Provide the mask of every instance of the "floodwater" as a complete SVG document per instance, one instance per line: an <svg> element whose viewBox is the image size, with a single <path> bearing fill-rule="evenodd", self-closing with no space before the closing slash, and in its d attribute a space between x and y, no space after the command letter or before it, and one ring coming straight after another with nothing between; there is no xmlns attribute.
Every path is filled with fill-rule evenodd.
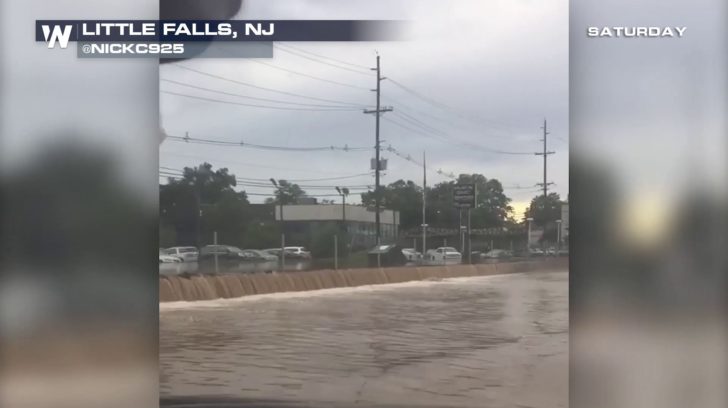
<svg viewBox="0 0 728 408"><path fill-rule="evenodd" d="M474 407L566 407L568 400L568 272L530 272L529 273L317 291L254 296L245 298L160 306L160 391L162 396L219 396L373 406L384 405Z"/></svg>

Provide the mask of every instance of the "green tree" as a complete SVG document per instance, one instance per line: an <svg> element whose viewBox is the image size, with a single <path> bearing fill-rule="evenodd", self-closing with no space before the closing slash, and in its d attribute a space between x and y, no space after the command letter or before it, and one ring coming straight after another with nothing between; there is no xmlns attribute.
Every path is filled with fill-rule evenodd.
<svg viewBox="0 0 728 408"><path fill-rule="evenodd" d="M558 193L549 193L547 196L539 195L533 198L525 213L525 218L533 218L534 225L543 226L556 221L561 218L561 208L562 202Z"/></svg>
<svg viewBox="0 0 728 408"><path fill-rule="evenodd" d="M496 179L488 179L480 174L461 174L457 181L443 182L427 189L427 223L434 227L456 227L460 221L458 211L453 205L453 188L458 183L474 183L476 187L476 208L471 211L471 224L474 228L497 227L505 226L512 216L511 200L504 194L502 184ZM419 227L422 222L422 188L411 181L399 180L380 189L382 208L392 209L400 212L400 225L403 230ZM375 200L374 191L362 193L362 203L368 207L374 207Z"/></svg>
<svg viewBox="0 0 728 408"><path fill-rule="evenodd" d="M381 200L380 203L382 208L391 209L400 212L400 224L401 228L406 229L421 225L422 188L418 186L412 181L399 180L384 187L380 187ZM361 194L362 202L364 205L371 208L375 208L375 196L373 191Z"/></svg>
<svg viewBox="0 0 728 408"><path fill-rule="evenodd" d="M168 239L172 239L176 242L161 242L164 246L179 245L193 245L200 246L213 242L213 233L218 232L218 242L234 245L242 245L243 235L249 221L249 203L246 193L235 191L236 181L235 175L229 173L225 167L214 171L210 163L204 163L196 167L186 167L179 179L170 179L168 184L160 186L160 223L163 227L174 226L175 234L170 233L164 234Z"/></svg>
<svg viewBox="0 0 728 408"><path fill-rule="evenodd" d="M266 203L271 203L287 205L294 204L301 198L306 196L306 193L298 184L292 183L286 180L279 180L276 182L278 187L275 192L275 198L270 198L266 199Z"/></svg>
<svg viewBox="0 0 728 408"><path fill-rule="evenodd" d="M453 193L455 184L475 184L476 194L475 207L471 212L471 224L473 228L504 227L512 214L513 209L510 205L511 199L506 196L501 183L496 179L488 179L480 174L461 174L456 181L443 182L436 185L428 192L428 218L433 226L457 226L459 222L459 212L453 205Z"/></svg>

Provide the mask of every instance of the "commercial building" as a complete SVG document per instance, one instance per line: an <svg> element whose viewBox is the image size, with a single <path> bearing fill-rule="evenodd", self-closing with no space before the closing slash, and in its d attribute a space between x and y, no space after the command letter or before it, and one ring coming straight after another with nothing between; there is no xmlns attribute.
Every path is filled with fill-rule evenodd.
<svg viewBox="0 0 728 408"><path fill-rule="evenodd" d="M363 206L334 204L310 204L308 205L292 205L276 206L275 213L275 221L281 221L281 209L284 228L287 235L293 236L313 238L318 232L336 230L341 231L346 235L350 248L368 248L376 244L376 212ZM399 235L399 212L391 210L380 211L381 243L394 243Z"/></svg>

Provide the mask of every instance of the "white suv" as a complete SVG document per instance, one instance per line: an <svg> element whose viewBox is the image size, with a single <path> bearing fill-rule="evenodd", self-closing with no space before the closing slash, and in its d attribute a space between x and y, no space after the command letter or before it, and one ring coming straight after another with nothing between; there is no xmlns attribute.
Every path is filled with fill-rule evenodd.
<svg viewBox="0 0 728 408"><path fill-rule="evenodd" d="M199 253L197 248L193 247L172 247L165 250L161 252L165 255L176 257L180 259L185 262L194 262L198 261Z"/></svg>

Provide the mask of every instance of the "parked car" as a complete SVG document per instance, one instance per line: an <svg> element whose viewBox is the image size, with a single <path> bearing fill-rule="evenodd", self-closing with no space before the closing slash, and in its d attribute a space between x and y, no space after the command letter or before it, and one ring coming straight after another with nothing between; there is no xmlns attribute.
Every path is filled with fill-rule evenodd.
<svg viewBox="0 0 728 408"><path fill-rule="evenodd" d="M295 246L290 247L284 247L285 253L286 258L295 259L311 259L311 255L310 251L306 250L305 247Z"/></svg>
<svg viewBox="0 0 728 408"><path fill-rule="evenodd" d="M180 258L184 262L197 262L199 254L197 247L172 247L166 249L162 251L163 254Z"/></svg>
<svg viewBox="0 0 728 408"><path fill-rule="evenodd" d="M509 258L513 256L513 255L510 251L501 249L494 249L492 250L487 252L483 254L482 253L482 258L491 259L498 259Z"/></svg>
<svg viewBox="0 0 728 408"><path fill-rule="evenodd" d="M277 255L273 255L262 250L256 250L248 249L242 251L244 255L248 256L251 260L255 261L268 262L275 262L279 259Z"/></svg>
<svg viewBox="0 0 728 408"><path fill-rule="evenodd" d="M159 253L159 264L168 263L181 263L182 259L178 257L165 254L162 250Z"/></svg>
<svg viewBox="0 0 728 408"><path fill-rule="evenodd" d="M419 252L412 248L406 248L402 249L402 254L406 257L407 261L411 262L415 262L419 261L423 259L423 255Z"/></svg>
<svg viewBox="0 0 728 408"><path fill-rule="evenodd" d="M273 255L277 257L280 257L281 249L279 248L271 248L267 249L263 249L262 252L267 253L265 254Z"/></svg>
<svg viewBox="0 0 728 408"><path fill-rule="evenodd" d="M440 247L436 249L432 249L427 252L427 256L428 260L433 261L460 261L462 258L462 254L452 247Z"/></svg>
<svg viewBox="0 0 728 408"><path fill-rule="evenodd" d="M545 251L539 248L530 248L529 251L529 256L535 257L540 256L544 256L546 255Z"/></svg>
<svg viewBox="0 0 728 408"><path fill-rule="evenodd" d="M216 255L219 262L226 262L230 263L248 262L253 260L250 254L245 254L243 250L236 247L224 245L209 245L200 249L199 256L199 262L206 262L213 261Z"/></svg>

